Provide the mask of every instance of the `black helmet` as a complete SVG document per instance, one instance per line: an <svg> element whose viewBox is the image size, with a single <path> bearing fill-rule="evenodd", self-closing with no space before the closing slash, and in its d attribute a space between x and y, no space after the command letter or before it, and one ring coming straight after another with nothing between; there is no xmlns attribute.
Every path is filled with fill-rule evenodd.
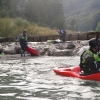
<svg viewBox="0 0 100 100"><path fill-rule="evenodd" d="M99 42L100 40L95 38L91 39L90 38L89 45L91 48L95 48L96 45L100 47L100 43Z"/></svg>

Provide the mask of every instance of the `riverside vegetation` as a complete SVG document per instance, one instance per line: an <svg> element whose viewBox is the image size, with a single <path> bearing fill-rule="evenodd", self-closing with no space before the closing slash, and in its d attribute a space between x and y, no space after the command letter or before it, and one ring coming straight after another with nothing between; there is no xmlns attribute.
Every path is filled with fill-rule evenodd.
<svg viewBox="0 0 100 100"><path fill-rule="evenodd" d="M22 33L23 29L27 29L28 30L27 34L30 36L39 35L57 35L59 34L55 31L58 29L54 28L56 29L52 29L48 27L44 27L40 26L35 23L31 23L28 21L21 18L14 18L16 19L12 18L14 19L8 18L0 18L0 36L3 37L15 37ZM77 33L69 30L68 31L67 29L67 33Z"/></svg>
<svg viewBox="0 0 100 100"><path fill-rule="evenodd" d="M69 0L45 0L23 0L0 0L0 36L3 37L9 37L18 36L22 31L25 27L28 31L28 35L55 35L58 33L54 30L59 29L63 29L67 30L67 35L69 32L69 30L76 31L80 31L84 32L91 31L100 31L100 5L100 1L98 0L76 0L77 1Z"/></svg>
<svg viewBox="0 0 100 100"><path fill-rule="evenodd" d="M31 23L26 20L25 20L21 18L17 18L13 19L9 18L0 18L0 36L3 37L13 37L17 36L22 33L23 29L27 29L28 30L27 34L30 35L48 35L46 34L50 35L55 34L59 34L54 30L56 29L51 29L47 27L38 26L36 23Z"/></svg>

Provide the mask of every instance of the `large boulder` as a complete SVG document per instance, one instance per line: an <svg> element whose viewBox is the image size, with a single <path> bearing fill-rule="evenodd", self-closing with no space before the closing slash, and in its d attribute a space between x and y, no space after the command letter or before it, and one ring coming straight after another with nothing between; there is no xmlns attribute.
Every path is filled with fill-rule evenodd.
<svg viewBox="0 0 100 100"><path fill-rule="evenodd" d="M21 47L19 46L15 46L16 54L20 54L21 52Z"/></svg>
<svg viewBox="0 0 100 100"><path fill-rule="evenodd" d="M83 46L82 49L81 47L77 53L77 55L81 56L83 52L89 49L89 46Z"/></svg>
<svg viewBox="0 0 100 100"><path fill-rule="evenodd" d="M14 45L5 45L5 47L3 49L3 53L8 54L16 54L16 50Z"/></svg>
<svg viewBox="0 0 100 100"><path fill-rule="evenodd" d="M83 46L87 46L89 44L89 40L83 40L85 41L80 41L80 45Z"/></svg>
<svg viewBox="0 0 100 100"><path fill-rule="evenodd" d="M50 45L47 52L48 57L49 56L71 56L72 54L73 49L69 48L71 49L67 49L68 45L67 47L67 43L58 43L60 44Z"/></svg>
<svg viewBox="0 0 100 100"><path fill-rule="evenodd" d="M52 52L50 49L47 51L47 55L50 56L72 56L72 50L68 49L62 50L56 49L52 49Z"/></svg>
<svg viewBox="0 0 100 100"><path fill-rule="evenodd" d="M67 49L74 49L75 47L74 43L72 42L68 42L67 47Z"/></svg>

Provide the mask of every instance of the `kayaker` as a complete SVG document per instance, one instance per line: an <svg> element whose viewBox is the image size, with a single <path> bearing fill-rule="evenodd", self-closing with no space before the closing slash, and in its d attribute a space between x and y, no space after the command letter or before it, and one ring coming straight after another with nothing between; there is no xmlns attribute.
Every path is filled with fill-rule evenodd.
<svg viewBox="0 0 100 100"><path fill-rule="evenodd" d="M90 46L89 50L84 51L80 58L80 64L81 72L84 72L84 74L89 74L94 73L100 70L100 56L99 52L100 48L100 43L99 39L94 38L89 41L89 46Z"/></svg>
<svg viewBox="0 0 100 100"><path fill-rule="evenodd" d="M27 31L28 30L24 29L22 34L20 35L16 41L19 41L21 48L21 57L24 55L25 58L25 53L27 46L27 36L26 35Z"/></svg>
<svg viewBox="0 0 100 100"><path fill-rule="evenodd" d="M59 30L58 28L57 32L59 33L60 38L64 43L66 39L66 31L64 30Z"/></svg>

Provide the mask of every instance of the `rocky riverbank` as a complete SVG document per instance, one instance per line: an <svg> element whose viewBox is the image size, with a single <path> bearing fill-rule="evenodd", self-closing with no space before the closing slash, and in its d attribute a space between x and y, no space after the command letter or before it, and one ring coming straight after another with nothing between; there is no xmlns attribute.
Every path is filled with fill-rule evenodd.
<svg viewBox="0 0 100 100"><path fill-rule="evenodd" d="M84 50L88 49L88 40L80 41L82 40L79 40L75 41L67 41L64 43L57 43L53 44L55 43L41 42L28 42L28 44L30 47L34 47L35 48L39 51L41 57L42 56L44 55L49 56L76 56L81 54ZM0 50L3 51L1 52L7 56L8 55L12 56L10 57L16 57L14 58L18 57L19 59L20 55L19 55L21 50L19 49L21 49L19 43L15 44L14 42L5 42L0 44ZM26 52L27 55L31 55L29 54ZM17 55L19 56L16 56Z"/></svg>

